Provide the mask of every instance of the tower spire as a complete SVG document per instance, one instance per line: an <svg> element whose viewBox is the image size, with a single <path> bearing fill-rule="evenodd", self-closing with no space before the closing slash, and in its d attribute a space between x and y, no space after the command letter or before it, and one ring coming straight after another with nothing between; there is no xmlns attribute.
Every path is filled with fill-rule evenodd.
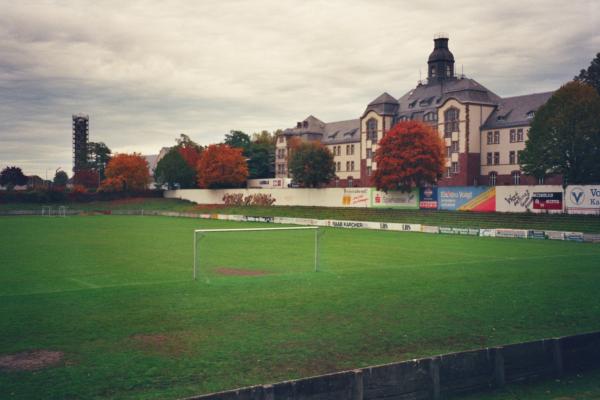
<svg viewBox="0 0 600 400"><path fill-rule="evenodd" d="M445 33L439 33L434 36L434 48L428 59L428 77L429 81L453 79L454 75L454 57L448 47L449 36Z"/></svg>

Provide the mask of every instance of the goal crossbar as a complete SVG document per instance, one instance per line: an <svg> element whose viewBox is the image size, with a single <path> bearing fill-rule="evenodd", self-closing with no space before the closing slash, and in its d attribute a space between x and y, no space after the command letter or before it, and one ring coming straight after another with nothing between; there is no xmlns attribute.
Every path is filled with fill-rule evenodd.
<svg viewBox="0 0 600 400"><path fill-rule="evenodd" d="M194 259L193 264L193 279L197 280L198 258L198 243L197 238L199 234L208 233L246 232L253 231L270 231L293 230L315 230L314 243L315 247L314 252L314 268L316 273L318 270L319 248L319 226L300 226L298 227L283 227L261 228L241 228L219 229L198 229L194 230L193 245L193 255Z"/></svg>

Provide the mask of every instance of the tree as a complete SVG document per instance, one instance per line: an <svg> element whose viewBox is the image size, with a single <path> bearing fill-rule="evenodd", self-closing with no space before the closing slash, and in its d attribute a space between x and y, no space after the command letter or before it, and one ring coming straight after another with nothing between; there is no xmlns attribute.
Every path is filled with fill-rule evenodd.
<svg viewBox="0 0 600 400"><path fill-rule="evenodd" d="M68 176L66 172L61 170L60 171L56 171L53 181L53 185L60 187L64 187L67 185L68 181Z"/></svg>
<svg viewBox="0 0 600 400"><path fill-rule="evenodd" d="M75 185L79 185L88 189L95 189L99 187L100 181L99 173L95 170L89 169L80 169L75 172L73 176L73 182Z"/></svg>
<svg viewBox="0 0 600 400"><path fill-rule="evenodd" d="M176 139L176 143L177 143L176 147L190 148L194 148L200 152L201 152L203 147L192 140L191 139L188 135L181 133L179 138Z"/></svg>
<svg viewBox="0 0 600 400"><path fill-rule="evenodd" d="M247 153L248 162L249 178L253 179L258 178L268 178L274 176L275 168L275 148L274 144L259 142L252 142Z"/></svg>
<svg viewBox="0 0 600 400"><path fill-rule="evenodd" d="M264 144L275 145L276 136L265 130L264 130L259 133L253 133L252 138L252 142L258 144Z"/></svg>
<svg viewBox="0 0 600 400"><path fill-rule="evenodd" d="M590 86L582 82L572 81L561 87L536 113L531 125L525 147L519 158L522 169L527 174L540 178L549 175L559 174L563 176L564 182L569 184L588 183L596 183L600 181L600 164L597 159L600 152L600 95Z"/></svg>
<svg viewBox="0 0 600 400"><path fill-rule="evenodd" d="M100 175L100 179L105 179L105 170L108 163L110 161L112 152L105 143L101 142L95 143L91 141L88 145L88 155L89 165L90 169L97 171Z"/></svg>
<svg viewBox="0 0 600 400"><path fill-rule="evenodd" d="M106 191L141 191L146 190L150 180L147 160L138 153L124 154L116 154L109 162L106 169L106 178L102 183L101 190Z"/></svg>
<svg viewBox="0 0 600 400"><path fill-rule="evenodd" d="M238 148L233 148L225 144L209 145L203 152L197 166L198 184L200 188L226 188L243 186L248 176L248 167L245 158L242 154L242 149Z"/></svg>
<svg viewBox="0 0 600 400"><path fill-rule="evenodd" d="M600 53L598 53L591 63L587 70L583 69L580 71L579 75L574 78L575 80L580 82L585 83L595 88L600 95Z"/></svg>
<svg viewBox="0 0 600 400"><path fill-rule="evenodd" d="M14 166L8 166L0 172L0 185L7 187L10 191L15 186L19 186L26 185L29 179L22 172L21 168Z"/></svg>
<svg viewBox="0 0 600 400"><path fill-rule="evenodd" d="M394 126L383 138L380 142L375 155L375 159L377 167L372 176L372 183L380 190L399 190L408 191L415 187L434 184L442 176L445 162L444 153L444 143L435 130L428 125L418 121L403 121Z"/></svg>
<svg viewBox="0 0 600 400"><path fill-rule="evenodd" d="M333 154L325 147L321 143L315 142L304 142L294 146L291 156L288 162L288 167L295 181L299 184L306 187L318 187L328 183L335 177L334 160Z"/></svg>
<svg viewBox="0 0 600 400"><path fill-rule="evenodd" d="M169 189L173 189L177 187L182 188L190 188L195 187L196 177L196 170L190 167L180 152L181 149L173 148L158 162L154 172L155 181L160 185L167 184Z"/></svg>
<svg viewBox="0 0 600 400"><path fill-rule="evenodd" d="M224 144L228 145L229 147L242 149L245 155L249 149L251 144L251 140L248 135L241 131L231 130L230 133L225 135Z"/></svg>

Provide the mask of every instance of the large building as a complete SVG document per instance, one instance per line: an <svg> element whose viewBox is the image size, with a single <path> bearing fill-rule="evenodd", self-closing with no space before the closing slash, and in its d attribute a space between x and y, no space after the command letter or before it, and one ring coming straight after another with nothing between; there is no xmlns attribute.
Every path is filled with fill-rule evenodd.
<svg viewBox="0 0 600 400"><path fill-rule="evenodd" d="M293 141L320 141L333 152L337 178L330 186L343 187L370 186L370 176L377 167L374 156L379 140L400 120L420 120L436 128L446 145L446 172L439 182L439 186L449 186L560 183L560 177L548 177L545 182L539 182L532 177L522 175L519 165L519 152L524 149L530 123L537 109L548 100L552 92L540 93L514 97L502 98L474 80L455 73L455 59L448 46L448 36L438 34L434 39L434 48L428 59L428 77L414 88L398 99L385 92L369 103L359 119L326 123L311 115L278 136L276 144L276 178L288 178L287 161Z"/></svg>

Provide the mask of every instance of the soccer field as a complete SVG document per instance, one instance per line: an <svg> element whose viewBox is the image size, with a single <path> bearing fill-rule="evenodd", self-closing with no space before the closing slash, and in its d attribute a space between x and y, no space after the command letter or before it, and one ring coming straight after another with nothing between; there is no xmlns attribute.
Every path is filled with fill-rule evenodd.
<svg viewBox="0 0 600 400"><path fill-rule="evenodd" d="M38 370L17 370L0 362L0 399L56 398L109 398L150 399L175 398L241 386L300 377L435 354L600 329L600 244L507 239L326 228L320 246L322 272L313 272L313 243L310 235L296 231L261 235L249 233L201 239L201 255L206 257L200 280L192 281L192 233L194 229L264 227L269 225L166 217L84 216L76 217L0 217L0 357L33 350L55 352L56 363Z"/></svg>

